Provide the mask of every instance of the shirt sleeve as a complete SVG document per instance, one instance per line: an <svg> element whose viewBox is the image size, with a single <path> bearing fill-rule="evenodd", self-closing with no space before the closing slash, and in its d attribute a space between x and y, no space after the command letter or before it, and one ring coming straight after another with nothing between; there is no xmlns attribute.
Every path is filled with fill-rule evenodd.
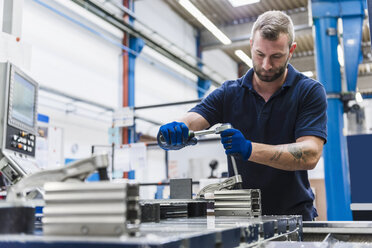
<svg viewBox="0 0 372 248"><path fill-rule="evenodd" d="M190 110L188 111L191 112L195 112L199 114L205 118L211 126L212 126L218 123L221 123L223 118L223 105L225 96L226 84L225 82L223 85L212 92L197 105Z"/></svg>
<svg viewBox="0 0 372 248"><path fill-rule="evenodd" d="M303 136L316 136L322 138L326 144L327 138L327 102L326 93L324 88L321 84L317 82L309 91L304 97L304 100L300 106L299 113L296 122L295 137L296 139Z"/></svg>

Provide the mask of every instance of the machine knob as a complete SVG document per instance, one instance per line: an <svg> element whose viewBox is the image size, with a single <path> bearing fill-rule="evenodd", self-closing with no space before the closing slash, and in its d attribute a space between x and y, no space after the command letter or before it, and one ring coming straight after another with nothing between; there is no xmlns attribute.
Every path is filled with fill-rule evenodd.
<svg viewBox="0 0 372 248"><path fill-rule="evenodd" d="M24 137L28 134L26 132L22 131L19 132L19 133L21 137Z"/></svg>

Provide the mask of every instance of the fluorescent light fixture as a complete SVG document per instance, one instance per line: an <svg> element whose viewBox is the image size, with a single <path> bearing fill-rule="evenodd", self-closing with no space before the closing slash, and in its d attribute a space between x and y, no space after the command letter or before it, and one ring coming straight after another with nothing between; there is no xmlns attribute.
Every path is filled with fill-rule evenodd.
<svg viewBox="0 0 372 248"><path fill-rule="evenodd" d="M237 56L245 63L251 68L253 67L253 63L250 57L245 53L241 50L236 50L235 53L236 57Z"/></svg>
<svg viewBox="0 0 372 248"><path fill-rule="evenodd" d="M239 7L245 5L247 5L255 3L260 2L260 0L228 0L233 7Z"/></svg>
<svg viewBox="0 0 372 248"><path fill-rule="evenodd" d="M308 77L312 77L314 75L312 71L306 71L301 73Z"/></svg>
<svg viewBox="0 0 372 248"><path fill-rule="evenodd" d="M357 103L362 103L363 102L363 98L360 92L357 92L355 96L355 99Z"/></svg>
<svg viewBox="0 0 372 248"><path fill-rule="evenodd" d="M180 5L183 7L192 15L206 28L219 40L225 45L231 44L232 43L230 39L215 26L206 16L202 13L188 0L179 0Z"/></svg>

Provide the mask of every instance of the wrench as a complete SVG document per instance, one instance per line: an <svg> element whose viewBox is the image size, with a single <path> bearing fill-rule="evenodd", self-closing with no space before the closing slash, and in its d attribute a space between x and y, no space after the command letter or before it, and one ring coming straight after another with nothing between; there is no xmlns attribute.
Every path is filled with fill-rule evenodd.
<svg viewBox="0 0 372 248"><path fill-rule="evenodd" d="M214 129L205 130L199 131L189 131L189 139L194 138L192 137L202 136L210 134L218 134L225 130L233 128L232 127L232 125L227 123L226 123L219 126ZM164 136L161 133L160 135L160 142L165 145L166 143Z"/></svg>

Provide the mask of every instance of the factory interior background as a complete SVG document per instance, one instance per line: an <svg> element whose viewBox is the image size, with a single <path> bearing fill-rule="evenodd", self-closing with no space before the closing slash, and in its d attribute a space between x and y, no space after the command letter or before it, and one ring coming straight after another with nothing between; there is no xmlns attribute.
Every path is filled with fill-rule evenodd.
<svg viewBox="0 0 372 248"><path fill-rule="evenodd" d="M40 85L38 113L49 117L47 122L40 121L40 126L49 129L45 141L35 143L40 147L36 155L44 168L63 166L66 162L91 156L93 146L111 153L110 143L122 144L119 127L112 128L114 115L123 105L123 95L128 93L123 90L123 75L125 48L122 31L72 1L30 1L24 1L21 30L22 53L24 63L32 76ZM228 45L224 45L212 35L174 1L144 0L132 2L136 19L132 22L135 27L189 63L197 63L198 44L201 45L202 70L215 81L219 83L242 76L249 68L235 53L238 49L249 54L249 38L252 25L256 17L265 10L277 9L286 11L293 19L298 47L290 63L298 70L316 78L313 28L307 1L266 1L237 9L221 4L214 6L213 1L199 1L206 15L217 23L233 42ZM179 118L196 104L195 103L151 108L152 105L195 100L208 94L216 88L215 83L205 89L197 85L198 77L145 44L136 57L133 69L133 107L149 106L149 108L135 110L135 141L154 142L160 125ZM199 144L181 151L169 151L168 168L166 168L164 151L157 147L139 148L134 153L140 153L145 149L144 161L139 158L130 161L128 149L118 147L115 177L120 177L124 171L135 170L135 179L140 182L154 183L166 180L168 176L174 178L192 178L197 181L210 175L209 163L215 159L219 163L215 173L217 177L227 170L227 162L222 145L219 140ZM360 102L349 102L350 107L357 103L361 110L344 113L344 127L342 131L345 135L367 134L372 132L372 109L371 100L367 98ZM363 59L359 67L357 89L359 93L372 91L371 56L369 32L366 18L363 27L362 49ZM325 208L324 163L322 158L315 169L309 172L309 177L319 189L322 199L318 202ZM102 5L118 16L126 13L120 8L122 1L102 1ZM154 198L157 187L149 187L141 191L144 198ZM338 59L343 60L341 46ZM347 91L345 80L343 76L344 90Z"/></svg>
<svg viewBox="0 0 372 248"><path fill-rule="evenodd" d="M177 151L165 151L156 145L156 137L160 126L181 117L201 99L217 88L225 81L241 77L251 68L249 40L253 23L262 12L273 9L283 11L291 17L294 24L297 47L290 62L297 70L314 79L318 79L319 57L325 56L317 53L315 41L316 30L313 20L311 3L321 4L323 1L293 0L262 0L252 4L235 7L227 0L192 0L193 5L202 13L227 37L227 41L221 41L182 6L182 1L170 0L96 0L92 1L68 0L14 0L15 16L13 20L14 30L1 33L0 57L3 62L9 60L25 71L39 84L37 112L38 116L35 158L40 169L51 169L60 168L76 160L87 158L94 154L108 153L110 158L109 176L114 180L128 179L147 186L140 187L140 199L169 199L169 179L188 178L200 183L192 185L194 195L203 185L219 181L227 172L227 159L218 135L210 135L200 138L199 144ZM315 202L319 215L318 220L352 220L350 204L355 203L372 203L370 191L372 184L366 179L372 170L368 150L372 141L372 55L367 5L362 1L348 1L357 4L364 3L360 43L350 45L349 53L358 53L357 63L348 62L349 54L343 51L348 33L356 29L345 29L340 18L334 35L338 41L337 53L331 59L339 64L341 81L338 92L327 92L328 99L336 99L341 103L340 118L328 121L334 122L341 141L328 140L326 147L335 147L340 154L342 165L329 165L332 158L326 159L322 157L314 170L309 171L309 179L316 197ZM346 202L341 202L350 212L346 214L335 211L333 194L344 190L343 186L348 189L345 193ZM354 67L355 80L347 77L346 67ZM341 175L329 173L334 167L342 168ZM217 168L212 172L210 165L217 162ZM355 81L355 87L350 87L347 80ZM335 190L330 183L341 187ZM96 180L94 175L87 180Z"/></svg>

